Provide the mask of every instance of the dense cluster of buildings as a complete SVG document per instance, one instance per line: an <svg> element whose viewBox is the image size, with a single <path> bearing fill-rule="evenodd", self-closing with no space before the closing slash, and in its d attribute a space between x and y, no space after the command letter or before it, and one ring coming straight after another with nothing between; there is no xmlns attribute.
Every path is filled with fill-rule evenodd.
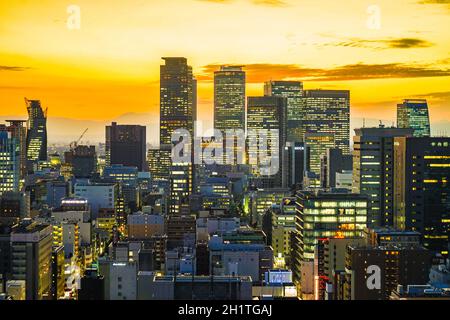
<svg viewBox="0 0 450 320"><path fill-rule="evenodd" d="M368 299L450 299L449 246L450 216L450 138L431 136L427 100L405 100L397 106L397 127L361 127L350 138L350 92L346 90L306 90L300 81L269 81L264 84L264 96L246 97L246 72L242 66L223 66L214 73L214 128L221 133L205 137L197 131L197 81L185 57L165 57L160 70L160 144L158 148L146 150L146 126L113 124L106 126L104 149L73 142L62 155L47 153L47 112L38 100L26 100L29 121L10 120L0 126L0 299L37 300L46 299L114 300L203 299L213 300L290 299L343 300ZM182 139L184 144L177 158L174 151ZM179 129L184 129L184 136L176 136ZM224 132L236 134L230 140Z"/></svg>

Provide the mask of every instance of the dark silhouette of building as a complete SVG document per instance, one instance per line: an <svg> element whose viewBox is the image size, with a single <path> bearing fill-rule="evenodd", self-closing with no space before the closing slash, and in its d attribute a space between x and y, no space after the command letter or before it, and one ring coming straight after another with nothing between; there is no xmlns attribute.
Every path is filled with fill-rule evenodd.
<svg viewBox="0 0 450 320"><path fill-rule="evenodd" d="M345 300L388 300L392 291L396 289L398 285L406 286L412 284L416 284L424 285L428 283L431 264L431 252L420 246L412 246L404 247L395 245L380 247L360 247L350 245L347 249L345 271L346 271L343 291ZM368 279L369 276L374 275L379 270L379 287L376 280ZM373 284L373 287L367 284Z"/></svg>
<svg viewBox="0 0 450 320"><path fill-rule="evenodd" d="M335 148L331 148L326 150L326 154L321 157L321 187L328 188L332 188L336 187L336 173L341 173L344 171L352 171L352 155L344 155L341 149Z"/></svg>
<svg viewBox="0 0 450 320"><path fill-rule="evenodd" d="M394 168L394 138L398 137L413 136L413 130L390 127L384 127L381 123L379 127L355 129L353 160L353 180L352 191L356 193L366 194L369 198L370 203L368 215L368 227L393 226L394 196L393 190Z"/></svg>
<svg viewBox="0 0 450 320"><path fill-rule="evenodd" d="M209 251L207 242L203 241L196 243L196 275L209 275L210 268L209 265Z"/></svg>
<svg viewBox="0 0 450 320"><path fill-rule="evenodd" d="M0 277L3 281L3 285L6 285L6 281L11 279L12 275L11 274L12 269L11 268L11 243L10 245L12 227L0 224ZM5 288L0 287L0 290L3 289L3 292L5 292Z"/></svg>
<svg viewBox="0 0 450 320"><path fill-rule="evenodd" d="M106 165L121 164L125 166L133 166L137 167L139 171L146 171L146 127L138 125L118 125L115 121L110 126L106 126Z"/></svg>
<svg viewBox="0 0 450 320"><path fill-rule="evenodd" d="M96 269L86 269L84 277L81 278L80 288L78 291L78 300L105 300L105 289L104 291L105 283L104 275L100 275Z"/></svg>
<svg viewBox="0 0 450 320"><path fill-rule="evenodd" d="M394 179L394 226L400 230L417 231L422 234L422 244L431 251L447 256L450 231L450 185L448 181L450 177L450 138L412 137L397 137L394 141L394 160L395 164Z"/></svg>
<svg viewBox="0 0 450 320"><path fill-rule="evenodd" d="M299 186L302 185L307 162L309 163L304 142L288 142L286 143L284 163L283 165L284 169L284 174L283 178L285 182L287 187Z"/></svg>
<svg viewBox="0 0 450 320"><path fill-rule="evenodd" d="M97 167L97 158L96 153L95 146L78 145L74 149L64 153L65 162L72 165L72 173L75 178L91 178L96 171Z"/></svg>

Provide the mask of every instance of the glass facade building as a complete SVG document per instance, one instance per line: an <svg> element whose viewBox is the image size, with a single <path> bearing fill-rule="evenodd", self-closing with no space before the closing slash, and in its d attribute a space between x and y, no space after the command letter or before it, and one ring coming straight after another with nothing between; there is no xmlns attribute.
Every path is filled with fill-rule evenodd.
<svg viewBox="0 0 450 320"><path fill-rule="evenodd" d="M6 131L6 127L0 126L0 197L4 192L12 191L19 192L20 165L20 145L18 140L12 136L11 132Z"/></svg>
<svg viewBox="0 0 450 320"><path fill-rule="evenodd" d="M172 133L177 129L183 128L189 131L192 137L195 119L194 110L196 110L194 103L194 88L196 87L192 72L192 67L187 65L187 59L182 57L163 57L165 64L160 66L160 144L172 144L171 139Z"/></svg>
<svg viewBox="0 0 450 320"><path fill-rule="evenodd" d="M230 129L240 129L245 131L245 85L246 77L245 73L240 66L221 66L219 71L214 72L214 128L223 131Z"/></svg>
<svg viewBox="0 0 450 320"><path fill-rule="evenodd" d="M430 123L428 105L426 99L410 100L407 99L403 101L403 103L397 105L397 127L402 128L410 128L414 129L414 137L423 137L430 136Z"/></svg>
<svg viewBox="0 0 450 320"><path fill-rule="evenodd" d="M287 141L292 142L299 142L303 141L302 128L302 121L305 117L302 103L303 89L303 83L298 81L267 81L264 86L264 94L267 96L281 96L287 98Z"/></svg>
<svg viewBox="0 0 450 320"><path fill-rule="evenodd" d="M247 115L248 161L252 168L253 180L256 186L265 188L282 187L283 155L286 142L286 125L287 99L282 97L272 96L265 96L263 97L248 97ZM263 169L271 167L268 171Z"/></svg>
<svg viewBox="0 0 450 320"><path fill-rule="evenodd" d="M350 92L345 90L304 90L303 106L304 114L302 128L304 136L307 133L325 133L334 135L335 146L343 151L343 155L350 154Z"/></svg>
<svg viewBox="0 0 450 320"><path fill-rule="evenodd" d="M296 196L297 211L296 220L296 236L297 248L296 257L303 261L314 260L314 252L318 239L334 237L348 238L359 237L363 235L363 232L367 225L368 202L366 196L357 194L321 193L299 191Z"/></svg>
<svg viewBox="0 0 450 320"><path fill-rule="evenodd" d="M44 111L39 100L31 100L25 99L28 115L27 149L27 163L28 171L32 170L34 164L40 161L47 161L47 110Z"/></svg>
<svg viewBox="0 0 450 320"><path fill-rule="evenodd" d="M164 57L165 64L160 66L160 148L166 150L171 150L172 143L172 134L178 129L183 129L189 131L192 140L194 137L194 122L196 119L196 82L193 76L192 67L187 64L187 59L182 57ZM174 163L172 160L168 171L170 194L168 206L169 206L169 214L180 214L184 211L183 208L189 209L189 198L193 189L193 158L191 153L190 162L180 162ZM163 165L159 169L164 169L167 167ZM165 172L160 172L163 177ZM190 141L192 151L192 141Z"/></svg>
<svg viewBox="0 0 450 320"><path fill-rule="evenodd" d="M321 157L326 155L328 149L331 149L335 147L334 135L329 133L309 133L309 132L305 134L305 140L306 148L308 156L307 171L312 172L320 177L321 171Z"/></svg>

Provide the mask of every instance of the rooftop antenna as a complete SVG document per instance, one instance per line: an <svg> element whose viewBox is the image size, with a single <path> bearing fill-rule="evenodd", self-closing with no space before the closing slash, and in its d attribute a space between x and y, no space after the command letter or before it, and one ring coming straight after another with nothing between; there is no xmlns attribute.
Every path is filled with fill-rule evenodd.
<svg viewBox="0 0 450 320"><path fill-rule="evenodd" d="M365 128L365 118L363 118L363 128Z"/></svg>

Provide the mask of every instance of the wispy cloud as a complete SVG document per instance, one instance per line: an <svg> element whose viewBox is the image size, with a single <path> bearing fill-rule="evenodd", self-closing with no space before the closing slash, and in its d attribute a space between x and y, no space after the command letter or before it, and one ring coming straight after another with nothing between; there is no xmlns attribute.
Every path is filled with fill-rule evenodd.
<svg viewBox="0 0 450 320"><path fill-rule="evenodd" d="M400 63L382 64L369 64L360 63L348 65L340 66L334 68L327 69L313 68L305 68L299 65L291 64L251 64L245 65L248 83L261 83L273 79L281 80L284 79L294 79L320 81L338 81L361 80L396 78L442 77L445 76L450 76L450 69L441 69L428 65L412 65ZM220 64L212 64L203 67L201 73L197 74L197 79L204 81L212 81L214 71L219 70Z"/></svg>
<svg viewBox="0 0 450 320"><path fill-rule="evenodd" d="M450 4L450 0L422 0L418 2L421 4Z"/></svg>
<svg viewBox="0 0 450 320"><path fill-rule="evenodd" d="M8 66L0 65L0 71L25 71L29 69L31 69L27 67L13 66Z"/></svg>
<svg viewBox="0 0 450 320"><path fill-rule="evenodd" d="M444 101L449 101L450 99L450 91L446 91L448 92L435 92L423 94L414 95L414 97L421 98L426 98Z"/></svg>
<svg viewBox="0 0 450 320"><path fill-rule="evenodd" d="M253 0L252 3L256 5L270 6L275 7L284 7L288 5L287 2L279 0Z"/></svg>
<svg viewBox="0 0 450 320"><path fill-rule="evenodd" d="M383 39L366 39L353 38L343 41L324 44L318 46L327 46L346 47L350 47L367 48L379 50L392 49L404 49L421 48L425 48L432 47L434 44L426 40L417 38L405 38Z"/></svg>

